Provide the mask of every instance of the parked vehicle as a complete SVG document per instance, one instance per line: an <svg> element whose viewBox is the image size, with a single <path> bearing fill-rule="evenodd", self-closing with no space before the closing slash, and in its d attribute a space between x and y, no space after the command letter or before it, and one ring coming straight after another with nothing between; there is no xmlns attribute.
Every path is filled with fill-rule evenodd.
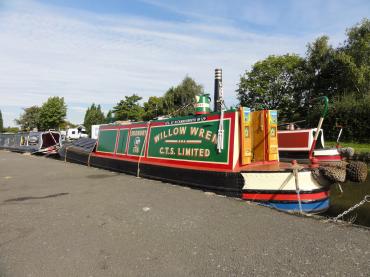
<svg viewBox="0 0 370 277"><path fill-rule="evenodd" d="M76 128L71 128L66 131L66 140L76 140L82 138L87 138L88 136L88 135L84 126L81 125Z"/></svg>
<svg viewBox="0 0 370 277"><path fill-rule="evenodd" d="M101 124L99 125L92 125L91 128L91 138L94 139L98 139L99 131L99 127L100 129Z"/></svg>

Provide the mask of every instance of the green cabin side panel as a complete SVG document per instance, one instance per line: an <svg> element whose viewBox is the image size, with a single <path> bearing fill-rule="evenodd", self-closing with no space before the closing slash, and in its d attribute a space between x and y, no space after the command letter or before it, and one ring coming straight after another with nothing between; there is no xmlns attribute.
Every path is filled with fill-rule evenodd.
<svg viewBox="0 0 370 277"><path fill-rule="evenodd" d="M141 128L132 128L130 134L130 139L128 149L128 155L137 156L144 156L145 154L145 149L143 149L146 136L147 130L146 126Z"/></svg>
<svg viewBox="0 0 370 277"><path fill-rule="evenodd" d="M122 129L124 130L120 130L119 139L117 149L117 154L126 154L126 149L128 138L129 129Z"/></svg>
<svg viewBox="0 0 370 277"><path fill-rule="evenodd" d="M117 130L100 130L99 135L97 151L100 152L110 153L114 153L115 149L117 133Z"/></svg>
<svg viewBox="0 0 370 277"><path fill-rule="evenodd" d="M230 123L230 119L224 119L224 148L221 153L218 153L217 148L217 137L219 125L219 120L207 121L185 124L179 124L151 127L148 153L148 157L173 160L177 160L194 161L227 164L229 156Z"/></svg>

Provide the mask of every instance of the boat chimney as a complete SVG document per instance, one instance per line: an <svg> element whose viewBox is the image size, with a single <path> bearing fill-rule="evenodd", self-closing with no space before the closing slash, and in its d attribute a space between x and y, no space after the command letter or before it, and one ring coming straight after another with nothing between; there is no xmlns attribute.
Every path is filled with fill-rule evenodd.
<svg viewBox="0 0 370 277"><path fill-rule="evenodd" d="M221 98L223 97L222 86L222 69L215 69L215 77L214 96L214 111L216 112L220 112L221 110L220 96Z"/></svg>

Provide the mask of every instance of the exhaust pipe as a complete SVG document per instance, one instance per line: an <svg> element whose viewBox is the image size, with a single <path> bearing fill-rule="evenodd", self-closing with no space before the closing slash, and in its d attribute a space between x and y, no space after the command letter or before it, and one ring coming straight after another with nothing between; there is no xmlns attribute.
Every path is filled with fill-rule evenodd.
<svg viewBox="0 0 370 277"><path fill-rule="evenodd" d="M220 98L224 97L223 96L222 87L222 69L215 69L215 77L214 96L214 112L220 112L222 107L221 106Z"/></svg>

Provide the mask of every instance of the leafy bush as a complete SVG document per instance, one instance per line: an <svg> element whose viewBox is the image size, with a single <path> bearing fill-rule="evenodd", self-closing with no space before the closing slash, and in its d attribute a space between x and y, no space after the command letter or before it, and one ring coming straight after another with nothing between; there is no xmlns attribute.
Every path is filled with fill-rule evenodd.
<svg viewBox="0 0 370 277"><path fill-rule="evenodd" d="M325 132L325 138L328 140L336 140L339 130L338 124L344 127L341 139L343 141L347 141L370 142L370 93L360 98L356 97L353 94L347 95L340 98L329 104L329 112L323 124L323 128ZM315 126L320 116L320 112L318 108L314 109L309 116L309 121L311 126Z"/></svg>

